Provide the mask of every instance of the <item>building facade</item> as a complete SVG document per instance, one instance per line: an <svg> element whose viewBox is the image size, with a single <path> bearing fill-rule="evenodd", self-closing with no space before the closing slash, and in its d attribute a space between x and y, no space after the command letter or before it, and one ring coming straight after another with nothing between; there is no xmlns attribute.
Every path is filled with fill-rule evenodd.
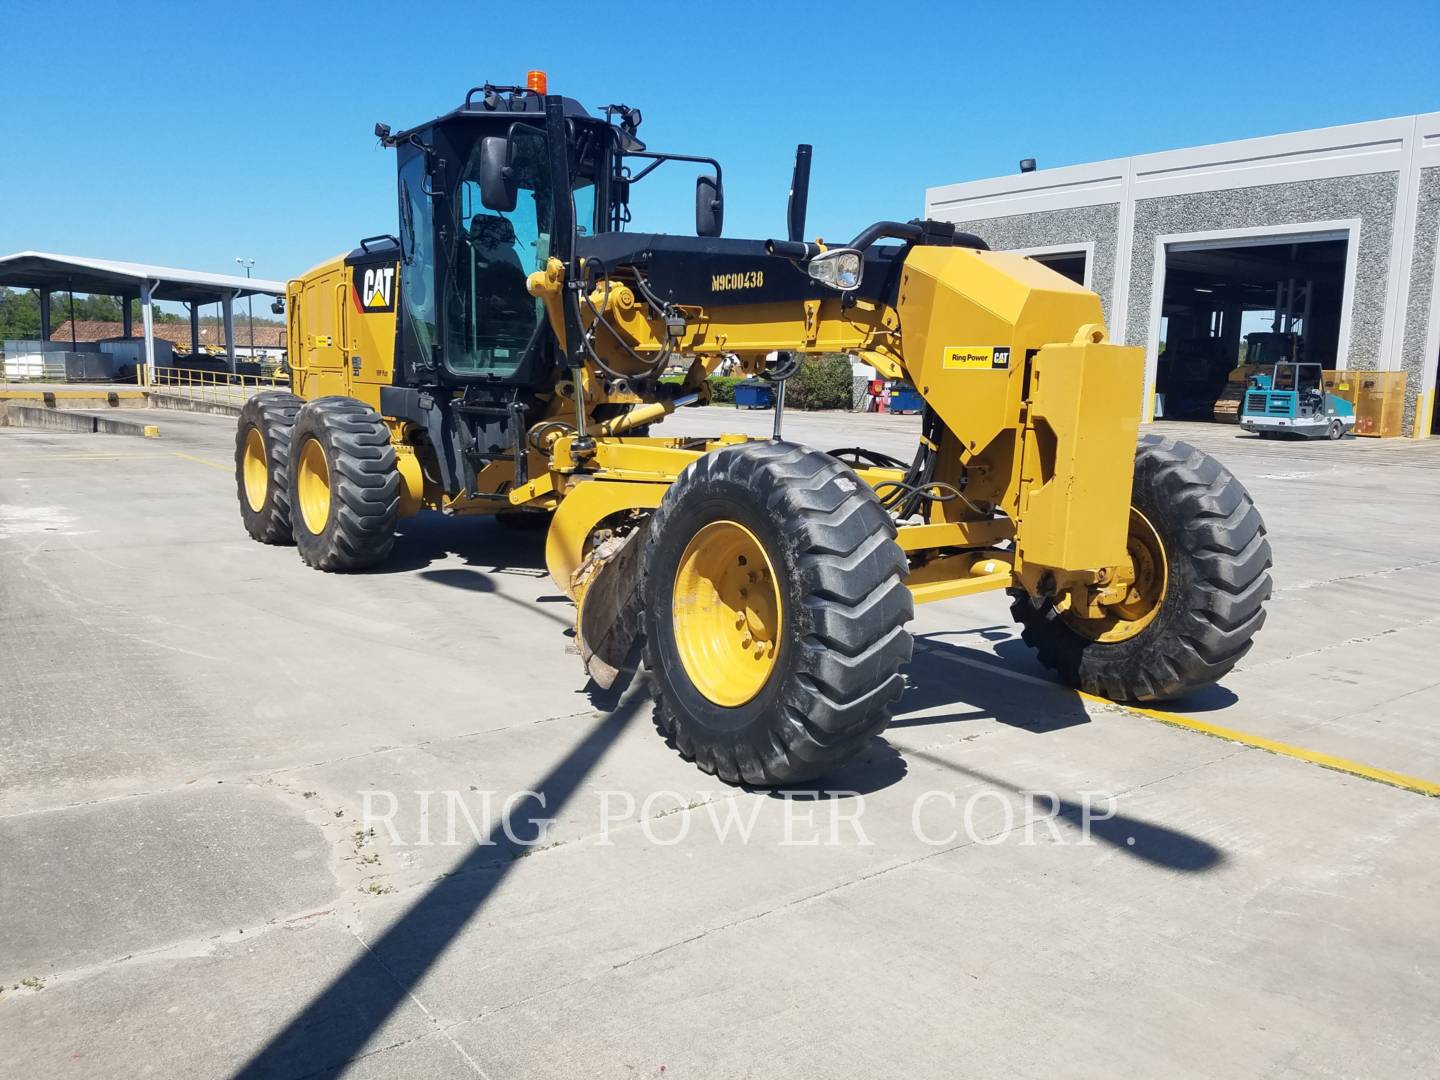
<svg viewBox="0 0 1440 1080"><path fill-rule="evenodd" d="M1028 172L932 188L926 192L926 216L954 223L985 238L992 248L1025 252L1057 266L1064 259L1103 300L1111 338L1147 349L1147 418L1155 406L1157 382L1189 387L1192 375L1178 370L1192 356L1216 355L1233 369L1244 330L1264 321L1296 332L1296 341L1327 368L1406 372L1403 434L1425 437L1433 433L1437 367L1440 357L1440 112Z"/></svg>

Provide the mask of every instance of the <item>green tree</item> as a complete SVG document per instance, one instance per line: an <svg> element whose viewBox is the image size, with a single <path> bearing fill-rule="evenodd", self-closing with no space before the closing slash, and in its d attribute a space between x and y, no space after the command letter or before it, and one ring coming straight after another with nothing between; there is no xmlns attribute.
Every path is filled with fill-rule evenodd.
<svg viewBox="0 0 1440 1080"><path fill-rule="evenodd" d="M15 290L0 287L0 339L38 339L40 335L39 295L33 290ZM75 294L73 298L74 317L78 321L122 322L121 299L112 296ZM52 335L71 318L71 299L70 293L58 292L51 295L51 328ZM188 316L157 309L153 312L155 323L172 324L187 321ZM131 301L134 332L139 335L143 317L140 300L136 298Z"/></svg>
<svg viewBox="0 0 1440 1080"><path fill-rule="evenodd" d="M846 355L832 354L818 357L805 357L799 369L786 383L786 404L803 410L850 409L852 398L852 365Z"/></svg>
<svg viewBox="0 0 1440 1080"><path fill-rule="evenodd" d="M0 340L13 339L32 339L40 337L40 319L38 297L32 292L7 289L0 289Z"/></svg>

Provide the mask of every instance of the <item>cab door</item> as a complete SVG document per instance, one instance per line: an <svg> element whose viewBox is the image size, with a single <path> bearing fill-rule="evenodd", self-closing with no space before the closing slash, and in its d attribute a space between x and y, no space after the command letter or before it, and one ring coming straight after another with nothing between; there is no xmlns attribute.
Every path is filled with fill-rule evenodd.
<svg viewBox="0 0 1440 1080"><path fill-rule="evenodd" d="M297 332L294 336L293 346L302 366L297 392L307 398L347 392L344 334L344 303L347 299L345 281L342 267L307 278L300 293L297 315Z"/></svg>
<svg viewBox="0 0 1440 1080"><path fill-rule="evenodd" d="M396 340L396 321L400 276L397 246L389 236L362 241L361 250L347 257L351 302L342 315L350 395L379 409L379 388L393 383Z"/></svg>

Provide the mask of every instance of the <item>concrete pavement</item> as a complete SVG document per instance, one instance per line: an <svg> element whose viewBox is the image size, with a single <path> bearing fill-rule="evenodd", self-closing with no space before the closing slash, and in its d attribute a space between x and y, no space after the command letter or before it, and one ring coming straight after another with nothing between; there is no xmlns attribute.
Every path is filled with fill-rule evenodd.
<svg viewBox="0 0 1440 1080"><path fill-rule="evenodd" d="M244 536L235 506L232 421L163 412L159 441L0 430L0 845L0 1046L14 1076L1043 1076L1431 1076L1440 1045L1433 1021L1440 950L1426 898L1440 885L1440 801L1160 724L1053 686L1019 643L1000 597L921 607L903 714L868 754L817 789L788 799L726 788L678 759L653 732L642 684L613 699L590 696L566 632L573 612L543 573L542 536L429 517L407 523L391 565L371 574L327 577ZM1271 528L1277 592L1255 650L1221 688L1177 711L1328 753L1440 781L1433 706L1440 572L1440 446L1407 443L1277 444L1236 437L1234 428L1168 426L1225 459L1252 491ZM908 458L915 419L791 414L788 435L827 449L859 441ZM664 431L769 430L769 413L686 409Z"/></svg>

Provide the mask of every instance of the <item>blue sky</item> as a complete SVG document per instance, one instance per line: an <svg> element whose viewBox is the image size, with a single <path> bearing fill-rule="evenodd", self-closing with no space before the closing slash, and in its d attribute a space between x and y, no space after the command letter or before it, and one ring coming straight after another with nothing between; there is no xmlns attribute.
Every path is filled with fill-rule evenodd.
<svg viewBox="0 0 1440 1080"><path fill-rule="evenodd" d="M375 120L406 127L453 108L472 84L520 81L531 66L548 70L551 88L593 108L620 101L644 109L642 135L652 148L716 156L726 169L727 236L782 235L788 177L796 142L814 143L810 233L846 238L874 219L915 217L927 186L1012 172L1021 157L1035 156L1041 167L1440 109L1440 3L1168 4L727 2L689 10L685 4L310 3L304 4L48 4L2 0L5 116L0 155L0 254L30 248L226 272L240 255L254 257L258 276L283 279L352 246L360 236L394 231L394 161L371 135ZM693 175L671 164L635 190L636 226L667 232L693 229Z"/></svg>

